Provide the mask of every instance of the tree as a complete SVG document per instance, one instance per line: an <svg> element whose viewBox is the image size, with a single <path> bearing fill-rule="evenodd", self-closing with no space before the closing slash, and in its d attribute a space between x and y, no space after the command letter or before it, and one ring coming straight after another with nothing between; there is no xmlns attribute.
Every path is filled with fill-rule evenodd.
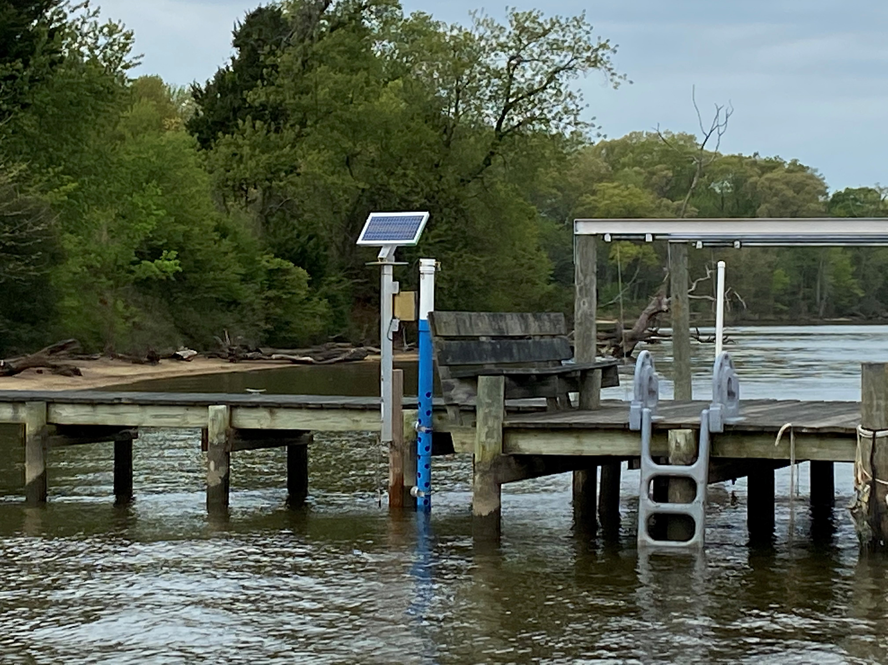
<svg viewBox="0 0 888 665"><path fill-rule="evenodd" d="M236 52L228 65L218 70L214 77L203 86L193 85L192 92L197 111L188 121L187 127L204 149L210 149L220 136L231 135L237 131L240 123L250 120L259 120L274 124L278 119L278 112L267 105L255 103L250 95L256 88L276 78L276 57L289 41L292 33L292 26L285 16L283 8L277 4L259 7L248 13L244 20L235 28L233 35L233 46Z"/></svg>
<svg viewBox="0 0 888 665"><path fill-rule="evenodd" d="M290 2L281 6L290 34L278 51L265 50L261 84L244 93L251 109L216 140L207 157L229 209L240 208L255 216L270 251L308 270L314 287L335 305L341 330L361 319L360 311L373 311L377 290L365 271L368 255L354 244L367 213L375 209L428 209L434 218L419 250L404 252L409 261L423 251L436 255L447 267L440 280L440 302L460 302L467 307L525 308L544 302L552 292L547 283L551 265L540 245L539 215L528 197L545 166L539 163L540 148L551 155L567 133L592 129L581 118L583 104L570 82L578 76L597 69L616 85L622 80L611 65L612 45L592 37L592 29L583 17L546 19L538 12L509 12L506 25L478 15L470 28L448 26L420 13L404 18L398 3L385 0L358 2ZM206 96L199 98L200 115L212 112ZM274 120L260 109L276 109Z"/></svg>
<svg viewBox="0 0 888 665"><path fill-rule="evenodd" d="M41 84L61 58L59 44L56 39L63 13L59 8L59 0L0 0L0 127L7 123L11 116L29 105L28 95L31 88Z"/></svg>

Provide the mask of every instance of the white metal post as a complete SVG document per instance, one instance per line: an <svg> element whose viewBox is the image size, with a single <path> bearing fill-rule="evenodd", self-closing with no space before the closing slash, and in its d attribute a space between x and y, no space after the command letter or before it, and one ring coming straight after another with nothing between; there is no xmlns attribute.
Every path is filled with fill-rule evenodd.
<svg viewBox="0 0 888 665"><path fill-rule="evenodd" d="M393 299L396 290L393 278L393 264L387 256L381 266L381 302L380 341L381 357L380 378L381 416L382 422L381 441L385 443L391 443L393 438L392 413L393 394L392 389L393 355L393 341L392 337L394 332Z"/></svg>
<svg viewBox="0 0 888 665"><path fill-rule="evenodd" d="M722 352L723 342L724 320L725 282L725 271L726 265L724 261L719 261L717 265L717 297L716 310L715 357L718 358Z"/></svg>
<svg viewBox="0 0 888 665"><path fill-rule="evenodd" d="M420 279L419 320L428 320L428 316L430 312L434 311L435 301L435 283L436 259L420 259Z"/></svg>

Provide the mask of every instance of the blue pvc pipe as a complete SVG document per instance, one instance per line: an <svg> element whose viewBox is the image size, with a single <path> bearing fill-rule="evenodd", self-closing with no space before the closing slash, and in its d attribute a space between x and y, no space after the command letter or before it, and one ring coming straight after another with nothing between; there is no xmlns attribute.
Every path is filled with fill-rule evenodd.
<svg viewBox="0 0 888 665"><path fill-rule="evenodd" d="M420 493L417 497L417 509L427 511L431 510L431 475L433 408L432 402L433 396L433 352L429 321L421 318L418 323L419 335L418 396L419 417L418 422L417 451L417 487Z"/></svg>

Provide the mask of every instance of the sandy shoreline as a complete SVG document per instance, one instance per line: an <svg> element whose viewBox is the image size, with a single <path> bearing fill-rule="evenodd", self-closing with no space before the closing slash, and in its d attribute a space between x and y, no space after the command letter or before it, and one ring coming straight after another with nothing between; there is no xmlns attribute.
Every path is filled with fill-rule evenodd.
<svg viewBox="0 0 888 665"><path fill-rule="evenodd" d="M52 375L47 369L41 373L32 369L11 377L0 377L0 391L21 390L69 390L94 389L127 384L145 380L162 379L186 376L206 375L274 369L294 366L286 361L252 361L237 363L230 363L222 359L204 358L196 358L190 362L167 360L162 361L157 365L139 365L124 361L103 358L95 361L79 361L75 363L81 369L83 377L68 377Z"/></svg>

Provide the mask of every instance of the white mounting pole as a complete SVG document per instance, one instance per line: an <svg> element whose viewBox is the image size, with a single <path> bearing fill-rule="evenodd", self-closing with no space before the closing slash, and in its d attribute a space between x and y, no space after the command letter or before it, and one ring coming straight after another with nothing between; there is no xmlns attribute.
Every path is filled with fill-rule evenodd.
<svg viewBox="0 0 888 665"><path fill-rule="evenodd" d="M392 414L393 392L392 386L393 360L393 335L398 327L398 323L393 314L393 298L398 291L398 287L393 278L393 258L395 247L389 246L382 248L379 254L381 266L380 350L381 348L380 375L381 418L382 421L381 438L382 443L391 443L393 438Z"/></svg>
<svg viewBox="0 0 888 665"><path fill-rule="evenodd" d="M428 320L428 316L430 312L434 311L435 303L435 283L436 263L436 259L420 259L420 282L419 305L419 312L418 316L419 320Z"/></svg>
<svg viewBox="0 0 888 665"><path fill-rule="evenodd" d="M715 354L716 360L721 354L723 349L724 315L725 287L725 271L726 265L724 261L719 261L717 265L717 296L716 309Z"/></svg>

